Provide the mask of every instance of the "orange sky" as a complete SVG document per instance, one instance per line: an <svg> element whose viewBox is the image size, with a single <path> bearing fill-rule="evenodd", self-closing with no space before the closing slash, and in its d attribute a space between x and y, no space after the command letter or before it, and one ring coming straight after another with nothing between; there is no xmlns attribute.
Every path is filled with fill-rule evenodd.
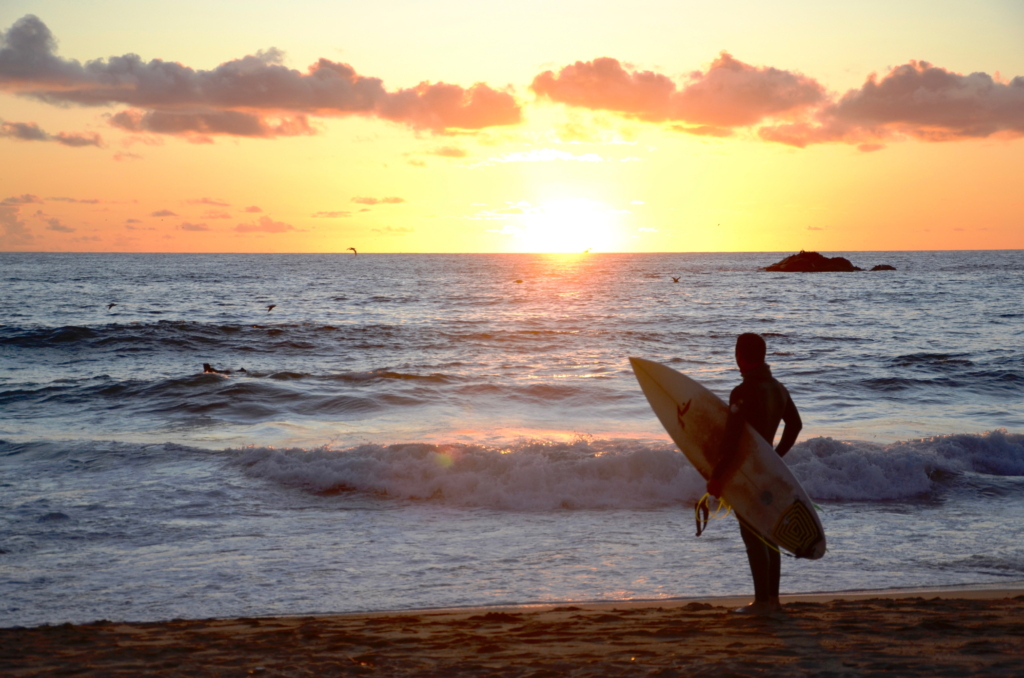
<svg viewBox="0 0 1024 678"><path fill-rule="evenodd" d="M94 3L6 0L0 10L0 251L324 252L356 247L362 252L665 251L1024 249L1024 51L1019 47L1024 11L1020 3L868 2L838 10L810 2L754 3L636 2L625 15L621 3L523 2L514 12L495 3L386 1L359 9L335 1L180 3L174 11L152 2L98 1Z"/></svg>

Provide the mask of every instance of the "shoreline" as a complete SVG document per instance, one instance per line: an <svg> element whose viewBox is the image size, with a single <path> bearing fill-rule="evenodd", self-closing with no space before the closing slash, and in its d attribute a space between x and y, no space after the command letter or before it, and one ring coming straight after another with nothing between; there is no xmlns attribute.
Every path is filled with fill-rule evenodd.
<svg viewBox="0 0 1024 678"><path fill-rule="evenodd" d="M1024 659L1024 581L1007 586L986 585L792 594L782 596L786 614L758 617L730 614L729 610L750 601L750 596L478 607L337 614L122 623L101 621L90 624L0 628L0 674L20 678L43 675L112 676L311 676L334 675L433 676L801 676L809 675L1016 676Z"/></svg>
<svg viewBox="0 0 1024 678"><path fill-rule="evenodd" d="M753 595L730 595L616 600L572 601L455 606L449 607L405 608L373 611L284 615L273 615L266 618L337 617L439 613L451 614L520 611L535 611L558 607L572 606L590 610L600 610L614 608L680 607L695 603L727 608L738 607L752 602ZM883 589L858 589L780 594L781 603L825 603L839 600L852 601L879 599L941 598L968 600L992 600L1024 596L1024 580L1005 583L988 583L922 587L903 587Z"/></svg>

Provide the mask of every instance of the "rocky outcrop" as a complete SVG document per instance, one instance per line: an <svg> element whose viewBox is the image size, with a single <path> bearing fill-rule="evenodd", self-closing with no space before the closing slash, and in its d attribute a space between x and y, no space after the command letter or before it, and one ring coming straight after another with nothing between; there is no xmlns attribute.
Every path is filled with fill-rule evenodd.
<svg viewBox="0 0 1024 678"><path fill-rule="evenodd" d="M897 269L890 265L883 264L881 265L876 265L869 270L873 271L894 271Z"/></svg>
<svg viewBox="0 0 1024 678"><path fill-rule="evenodd" d="M785 272L843 272L862 271L863 269L855 266L847 259L843 257L826 257L816 252L807 252L802 250L797 254L789 256L780 261L765 268L766 271Z"/></svg>

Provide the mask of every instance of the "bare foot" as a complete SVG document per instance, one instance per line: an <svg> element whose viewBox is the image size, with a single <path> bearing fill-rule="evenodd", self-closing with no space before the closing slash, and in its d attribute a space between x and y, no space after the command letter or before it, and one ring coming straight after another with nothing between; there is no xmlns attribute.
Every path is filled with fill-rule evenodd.
<svg viewBox="0 0 1024 678"><path fill-rule="evenodd" d="M732 611L733 614L755 616L768 616L784 614L781 604L777 601L756 601L746 606Z"/></svg>

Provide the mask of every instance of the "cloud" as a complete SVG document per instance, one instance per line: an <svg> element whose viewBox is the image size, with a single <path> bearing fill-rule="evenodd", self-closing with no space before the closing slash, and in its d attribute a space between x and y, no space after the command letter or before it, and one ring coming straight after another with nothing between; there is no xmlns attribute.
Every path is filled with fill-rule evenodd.
<svg viewBox="0 0 1024 678"><path fill-rule="evenodd" d="M248 213L260 213L264 210L257 206L248 206L241 211Z"/></svg>
<svg viewBox="0 0 1024 678"><path fill-rule="evenodd" d="M688 82L679 87L668 76L650 71L628 71L616 59L605 57L563 67L557 74L549 70L536 76L529 88L538 95L559 103L591 109L611 111L650 122L682 121L697 127L689 133L724 135L726 128L751 125L771 117L792 115L820 103L825 99L825 90L819 83L803 75L770 67L756 67L743 63L724 51L705 71L691 72Z"/></svg>
<svg viewBox="0 0 1024 678"><path fill-rule="evenodd" d="M60 144L71 147L80 147L89 146L102 147L102 137L97 133L68 133L60 132L52 139Z"/></svg>
<svg viewBox="0 0 1024 678"><path fill-rule="evenodd" d="M413 233L415 229L408 227L386 227L384 228L378 228L370 229L374 232L384 235L403 235Z"/></svg>
<svg viewBox="0 0 1024 678"><path fill-rule="evenodd" d="M49 135L38 127L37 123L11 122L6 121L0 124L0 137L5 137L23 140L32 140L45 141L50 139Z"/></svg>
<svg viewBox="0 0 1024 678"><path fill-rule="evenodd" d="M139 133L146 132L169 135L181 135L196 143L210 143L208 135L226 135L267 138L281 136L314 135L315 131L310 125L306 115L272 117L230 110L209 110L197 112L181 112L156 110L144 111L130 108L112 115L108 119L111 125L125 131Z"/></svg>
<svg viewBox="0 0 1024 678"><path fill-rule="evenodd" d="M24 245L34 240L34 237L23 220L19 219L19 212L22 205L39 203L43 202L39 197L31 194L23 194L19 196L12 196L0 201L0 226L3 230L0 239L0 247Z"/></svg>
<svg viewBox="0 0 1024 678"><path fill-rule="evenodd" d="M202 231L209 231L211 230L206 223L197 223L183 222L177 227L181 230L197 232Z"/></svg>
<svg viewBox="0 0 1024 678"><path fill-rule="evenodd" d="M207 210L201 217L207 219L229 219L233 216L225 211L221 210Z"/></svg>
<svg viewBox="0 0 1024 678"><path fill-rule="evenodd" d="M32 194L21 194L23 195L9 197L0 202L0 206L13 205L38 204L43 202L41 198Z"/></svg>
<svg viewBox="0 0 1024 678"><path fill-rule="evenodd" d="M62 224L59 219L54 217L55 218L44 219L48 225L47 230L64 233L71 233L76 231L76 229Z"/></svg>
<svg viewBox="0 0 1024 678"><path fill-rule="evenodd" d="M101 201L98 199L79 199L67 197L49 197L48 200L60 202L74 203L85 204L97 204Z"/></svg>
<svg viewBox="0 0 1024 678"><path fill-rule="evenodd" d="M128 218L130 219L126 219L126 224L133 224L142 223L140 219Z"/></svg>
<svg viewBox="0 0 1024 678"><path fill-rule="evenodd" d="M350 200L354 203L367 205L388 204L398 204L406 202L405 198L397 197L387 197L383 198L365 197L354 197Z"/></svg>
<svg viewBox="0 0 1024 678"><path fill-rule="evenodd" d="M320 211L322 212L317 212L310 215L314 218L338 218L349 217L353 214L349 211Z"/></svg>
<svg viewBox="0 0 1024 678"><path fill-rule="evenodd" d="M143 158L141 155L129 152L116 152L113 156L114 161L133 160L139 160Z"/></svg>
<svg viewBox="0 0 1024 678"><path fill-rule="evenodd" d="M187 204L206 205L220 207L225 207L230 206L230 203L220 200L213 199L206 197L194 199L183 201Z"/></svg>
<svg viewBox="0 0 1024 678"><path fill-rule="evenodd" d="M911 137L926 141L949 141L1002 135L1016 137L1024 135L1024 77L1018 76L1008 83L1000 82L985 73L958 74L922 61L912 61L892 69L881 79L872 73L861 88L850 90L839 99L822 108L810 121L760 128L759 133L763 139L801 147L816 143L839 142L858 144L862 151L873 151L882 147L879 142L892 138Z"/></svg>
<svg viewBox="0 0 1024 678"><path fill-rule="evenodd" d="M444 146L433 149L430 154L443 157L458 158L466 157L468 152L463 149L455 146Z"/></svg>
<svg viewBox="0 0 1024 678"><path fill-rule="evenodd" d="M521 109L512 94L479 82L467 88L455 84L423 82L412 88L388 91L379 78L360 76L350 65L321 58L304 72L284 67L281 52L273 48L226 62L210 70L197 70L178 63L156 59L146 62L133 53L83 63L56 55L56 40L46 25L33 14L18 19L0 38L0 89L56 105L76 104L90 106L127 105L145 112L119 112L110 121L123 129L170 134L223 134L245 136L270 136L312 133L305 116L367 115L434 132L460 129L473 130L521 122Z"/></svg>
<svg viewBox="0 0 1024 678"><path fill-rule="evenodd" d="M250 224L245 224L241 223L237 224L234 230L241 233L256 232L279 233L288 231L297 230L294 226L283 222L276 222L266 216L261 216L258 221Z"/></svg>
<svg viewBox="0 0 1024 678"><path fill-rule="evenodd" d="M69 133L61 132L56 135L52 135L44 131L35 123L13 122L5 121L0 123L0 137L12 138L25 141L50 141L71 147L80 147L89 146L102 147L102 137L96 133Z"/></svg>
<svg viewBox="0 0 1024 678"><path fill-rule="evenodd" d="M178 216L177 214L171 211L166 209L155 211L150 214L151 217L161 217Z"/></svg>

